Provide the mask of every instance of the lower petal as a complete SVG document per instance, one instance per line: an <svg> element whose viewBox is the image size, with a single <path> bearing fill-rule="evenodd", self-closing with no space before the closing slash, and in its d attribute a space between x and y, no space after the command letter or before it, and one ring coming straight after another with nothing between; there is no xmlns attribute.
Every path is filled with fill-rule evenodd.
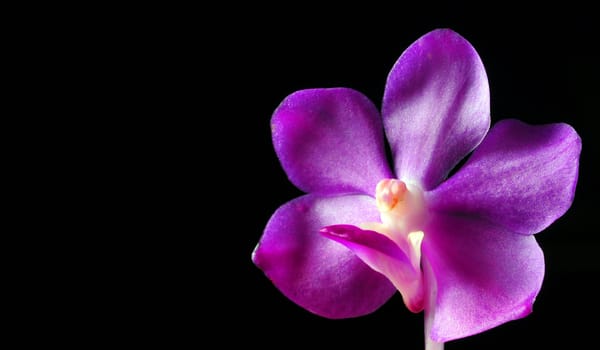
<svg viewBox="0 0 600 350"><path fill-rule="evenodd" d="M488 330L506 322L524 317L531 312L533 303L541 287L545 269L543 252L537 243L534 236L527 236L511 232L485 222L467 218L440 214L437 214L428 228L422 245L425 283L430 293L426 308L426 327L429 331L429 336L433 341L442 342L465 337Z"/></svg>
<svg viewBox="0 0 600 350"><path fill-rule="evenodd" d="M330 318L345 318L361 316L373 312L386 302L396 290L386 277L371 269L349 249L321 235L318 231L325 226L339 224L357 225L363 222L377 221L379 215L373 198L362 195L353 195L330 197L321 197L313 195L306 195L286 203L274 213L267 225L263 235L252 256L253 262L259 267L283 294L302 307L318 315Z"/></svg>

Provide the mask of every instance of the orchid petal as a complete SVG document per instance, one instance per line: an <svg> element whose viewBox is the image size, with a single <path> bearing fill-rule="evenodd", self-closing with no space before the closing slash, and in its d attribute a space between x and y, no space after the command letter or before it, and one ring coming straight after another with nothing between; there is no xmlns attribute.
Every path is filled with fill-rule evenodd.
<svg viewBox="0 0 600 350"><path fill-rule="evenodd" d="M353 195L329 197L321 197L314 195L305 195L289 202L280 207L269 220L263 235L253 254L253 261L266 275L284 295L309 311L328 318L344 318L361 316L373 312L388 300L396 290L386 277L371 269L349 249L319 234L321 227L338 223L358 224L362 222L377 220L378 214L373 198L362 195Z"/></svg>
<svg viewBox="0 0 600 350"><path fill-rule="evenodd" d="M368 265L373 269L381 273L387 277L402 294L404 300L407 307L413 312L420 312L423 308L423 294L420 265L420 257L415 267L409 256L401 249L399 245L385 235L375 231L367 230L363 230L358 227L350 225L332 225L322 229L321 232L324 236L329 238L342 244L350 249ZM420 247L421 241L419 238L417 248L420 255Z"/></svg>
<svg viewBox="0 0 600 350"><path fill-rule="evenodd" d="M335 194L350 192L369 194L373 192L378 181L383 178L392 177L385 155L384 140L382 123L376 108L370 100L359 92L345 88L303 90L296 92L287 97L274 112L271 123L274 147L283 167L293 184L305 192Z"/></svg>
<svg viewBox="0 0 600 350"><path fill-rule="evenodd" d="M427 288L431 294L426 311L426 325L431 339L437 342L445 342L479 333L509 321L523 317L531 313L533 303L541 287L544 274L544 259L542 251L534 237L510 232L503 228L469 218L438 214L427 229L422 245L424 260L424 272Z"/></svg>
<svg viewBox="0 0 600 350"><path fill-rule="evenodd" d="M578 166L581 147L581 140L573 128L566 124L560 123L534 126L515 120L508 119L498 122L491 130L486 138L460 170L428 195L431 209L461 215L476 216L503 226L512 231L524 234L532 234L541 231L565 213L573 202L578 175Z"/></svg>
<svg viewBox="0 0 600 350"><path fill-rule="evenodd" d="M479 144L489 129L490 116L489 88L486 72L479 56L471 44L458 34L447 29L433 31L423 36L414 43L401 55L388 76L382 107L383 122L395 162L395 170L398 178L419 184L425 190L430 190L443 181L454 166Z"/></svg>

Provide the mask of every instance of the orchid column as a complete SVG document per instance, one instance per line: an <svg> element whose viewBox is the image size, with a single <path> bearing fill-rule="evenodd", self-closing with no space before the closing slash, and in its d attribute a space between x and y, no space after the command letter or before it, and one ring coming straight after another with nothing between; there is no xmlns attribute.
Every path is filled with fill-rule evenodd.
<svg viewBox="0 0 600 350"><path fill-rule="evenodd" d="M375 105L359 92L346 88L301 90L288 96L274 112L271 123L275 150L291 182L307 194L284 204L273 214L252 256L253 261L286 296L310 312L329 318L357 317L374 311L398 291L411 312L425 311L425 343L427 349L442 349L444 342L472 335L530 314L544 277L544 256L533 235L545 228L566 212L574 199L581 142L576 132L567 124L529 125L516 120L502 120L490 128L489 87L484 67L476 51L463 37L448 29L439 29L422 36L401 55L388 76L380 115ZM387 164L384 144L386 138L392 152L393 164ZM449 171L472 152L465 164L449 179Z"/></svg>

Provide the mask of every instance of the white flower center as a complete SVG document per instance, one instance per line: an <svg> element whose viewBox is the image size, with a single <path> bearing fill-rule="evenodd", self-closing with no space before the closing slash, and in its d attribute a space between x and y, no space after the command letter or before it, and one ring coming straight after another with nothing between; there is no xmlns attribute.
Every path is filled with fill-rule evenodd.
<svg viewBox="0 0 600 350"><path fill-rule="evenodd" d="M402 295L406 305L413 313L422 310L422 290L423 286L421 264L421 244L425 234L423 230L427 216L422 190L417 185L409 184L397 179L383 179L377 184L375 196L378 209L380 213L381 223L367 223L360 225L361 228L378 232L387 236L395 242L409 258L414 275L410 279L405 278L391 279Z"/></svg>

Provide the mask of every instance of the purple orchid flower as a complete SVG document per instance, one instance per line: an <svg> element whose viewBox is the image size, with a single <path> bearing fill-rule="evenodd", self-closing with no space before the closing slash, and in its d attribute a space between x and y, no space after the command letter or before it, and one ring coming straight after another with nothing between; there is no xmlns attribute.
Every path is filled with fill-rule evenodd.
<svg viewBox="0 0 600 350"><path fill-rule="evenodd" d="M480 57L470 43L451 29L437 29L421 37L401 55L388 76L380 115L374 104L359 92L346 88L303 89L288 96L275 111L271 123L275 151L291 182L307 194L282 205L271 217L252 256L253 261L285 296L312 313L333 319L355 317L373 312L399 291L408 309L414 312L425 311L425 345L427 349L443 349L444 342L476 334L529 314L544 277L544 255L533 235L547 227L566 212L573 201L577 180L581 140L573 128L565 123L530 125L511 119L499 121L490 130L490 102L487 76ZM384 131L394 163L391 167L386 160ZM468 161L449 178L450 171L472 151Z"/></svg>

